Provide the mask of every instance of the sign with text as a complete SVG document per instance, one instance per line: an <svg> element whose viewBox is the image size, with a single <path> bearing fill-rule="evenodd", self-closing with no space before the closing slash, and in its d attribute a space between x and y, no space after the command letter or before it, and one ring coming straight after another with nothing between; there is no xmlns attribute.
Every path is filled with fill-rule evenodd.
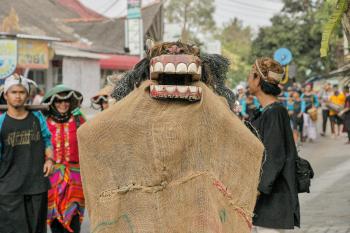
<svg viewBox="0 0 350 233"><path fill-rule="evenodd" d="M127 0L127 18L130 19L141 18L141 0Z"/></svg>
<svg viewBox="0 0 350 233"><path fill-rule="evenodd" d="M26 69L26 68L31 69L48 69L49 63L49 57L48 42L44 41L34 40L30 40L22 39L18 41L18 67Z"/></svg>
<svg viewBox="0 0 350 233"><path fill-rule="evenodd" d="M17 41L15 40L0 39L0 79L3 79L9 76L15 71L17 64Z"/></svg>
<svg viewBox="0 0 350 233"><path fill-rule="evenodd" d="M129 48L131 56L132 55L139 55L141 54L143 50L142 45L142 38L143 32L142 27L142 23L141 19L127 19L126 21L127 35L127 47Z"/></svg>

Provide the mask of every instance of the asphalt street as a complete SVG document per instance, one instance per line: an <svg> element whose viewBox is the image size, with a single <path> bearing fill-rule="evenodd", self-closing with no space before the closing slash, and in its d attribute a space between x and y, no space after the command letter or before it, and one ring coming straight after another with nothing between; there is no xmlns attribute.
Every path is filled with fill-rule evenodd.
<svg viewBox="0 0 350 233"><path fill-rule="evenodd" d="M300 194L301 214L301 229L295 232L310 233L350 233L350 149L350 145L345 145L346 137L342 136L335 139L330 137L320 138L314 143L307 143L302 146L300 152L301 156L307 158L311 163L315 171L315 177L312 181L311 194Z"/></svg>

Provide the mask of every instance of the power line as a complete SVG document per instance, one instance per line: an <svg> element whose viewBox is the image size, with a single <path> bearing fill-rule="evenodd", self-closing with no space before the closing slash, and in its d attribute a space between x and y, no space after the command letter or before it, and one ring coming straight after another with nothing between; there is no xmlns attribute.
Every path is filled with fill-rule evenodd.
<svg viewBox="0 0 350 233"><path fill-rule="evenodd" d="M233 5L227 4L226 6L226 3L222 3L224 4L219 5L219 7L216 8L220 8L220 6L224 7L225 7L225 9L229 8L231 10L239 10L243 13L249 12L250 13L254 13L254 15L258 14L267 15L272 15L277 12L273 12L271 10L270 12L258 10L254 10L254 12L249 11L241 8L241 5L240 7L241 9L238 8Z"/></svg>
<svg viewBox="0 0 350 233"><path fill-rule="evenodd" d="M98 7L98 11L101 12L102 12L109 8L110 4L110 0L106 0L104 4ZM93 8L91 7L90 7L91 9ZM81 1L83 0L79 0ZM94 10L96 10L95 8Z"/></svg>
<svg viewBox="0 0 350 233"><path fill-rule="evenodd" d="M256 6L254 7L242 4L235 2L230 2L222 0L224 1L218 4L220 5L224 5L237 8L243 8L251 10L256 11L267 13L271 13L270 14L275 12L278 10L272 10L274 9L267 10Z"/></svg>
<svg viewBox="0 0 350 233"><path fill-rule="evenodd" d="M273 11L276 9L272 8L262 7L261 5L257 5L244 2L242 2L234 0L221 0L225 3L230 4L236 4L242 6L256 9L261 10L269 11Z"/></svg>
<svg viewBox="0 0 350 233"><path fill-rule="evenodd" d="M264 0L272 3L282 3L282 1L280 0Z"/></svg>
<svg viewBox="0 0 350 233"><path fill-rule="evenodd" d="M113 3L109 5L102 13L104 15L105 14L119 2L119 0L114 0L114 2L111 2Z"/></svg>
<svg viewBox="0 0 350 233"><path fill-rule="evenodd" d="M240 4L240 5L252 7L257 9L270 11L274 11L276 10L272 8L268 8L259 6L245 2L242 2L238 0L231 0L228 2L235 3Z"/></svg>
<svg viewBox="0 0 350 233"><path fill-rule="evenodd" d="M125 11L126 13L127 9L123 7L121 7L119 11L117 12L119 13L113 14L115 15L111 18L116 18L121 17L123 12Z"/></svg>
<svg viewBox="0 0 350 233"><path fill-rule="evenodd" d="M88 38L90 33L97 27L100 27L97 24L93 23L91 23L84 31L85 36ZM120 0L114 0L104 11L100 13L100 14L104 15L116 5L119 1ZM121 10L120 14L122 12ZM123 8L122 9L123 11Z"/></svg>
<svg viewBox="0 0 350 233"><path fill-rule="evenodd" d="M250 25L251 24L246 22L255 22L255 24L260 25L258 24L264 25L270 21L270 18L264 17L259 17L253 16L255 17L249 16L248 15L248 19L244 19L244 15L238 14L232 14L233 13L226 10L223 11L231 13L231 15L230 19L236 18L243 22L243 24L248 25L246 24ZM247 16L246 14L245 16ZM224 23L223 25L225 25Z"/></svg>
<svg viewBox="0 0 350 233"><path fill-rule="evenodd" d="M217 8L221 10L218 11L224 11L228 13L234 14L238 14L242 16L243 15L248 16L252 16L250 17L256 18L267 19L267 20L273 17L274 14L264 15L255 14L250 12L239 11L239 10L233 8L231 9L226 8L228 7L225 7L221 8Z"/></svg>
<svg viewBox="0 0 350 233"><path fill-rule="evenodd" d="M228 19L232 19L231 20L235 18L236 18L241 21L244 25L248 25L250 24L246 22L254 22L258 24L262 24L266 25L265 24L270 22L268 18L256 18L248 17L247 19L243 19L245 18L239 15L233 15ZM227 25L227 23L230 21L226 21L226 24L223 21L223 25Z"/></svg>

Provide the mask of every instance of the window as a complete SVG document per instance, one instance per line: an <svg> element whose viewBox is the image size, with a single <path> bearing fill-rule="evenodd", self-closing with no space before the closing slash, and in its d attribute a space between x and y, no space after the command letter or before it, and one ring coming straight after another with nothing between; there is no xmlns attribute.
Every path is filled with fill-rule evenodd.
<svg viewBox="0 0 350 233"><path fill-rule="evenodd" d="M28 78L34 81L38 86L38 88L45 90L47 78L47 71L45 70L30 70L28 74Z"/></svg>

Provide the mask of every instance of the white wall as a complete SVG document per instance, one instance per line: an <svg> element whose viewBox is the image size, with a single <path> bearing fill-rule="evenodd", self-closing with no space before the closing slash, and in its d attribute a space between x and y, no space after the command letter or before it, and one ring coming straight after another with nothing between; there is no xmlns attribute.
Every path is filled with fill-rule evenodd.
<svg viewBox="0 0 350 233"><path fill-rule="evenodd" d="M99 61L90 59L78 58L73 58L65 57L63 59L62 70L63 80L63 84L64 84L82 93L84 98L83 106L90 106L90 98L95 95L99 91L100 87L100 76L101 78Z"/></svg>

